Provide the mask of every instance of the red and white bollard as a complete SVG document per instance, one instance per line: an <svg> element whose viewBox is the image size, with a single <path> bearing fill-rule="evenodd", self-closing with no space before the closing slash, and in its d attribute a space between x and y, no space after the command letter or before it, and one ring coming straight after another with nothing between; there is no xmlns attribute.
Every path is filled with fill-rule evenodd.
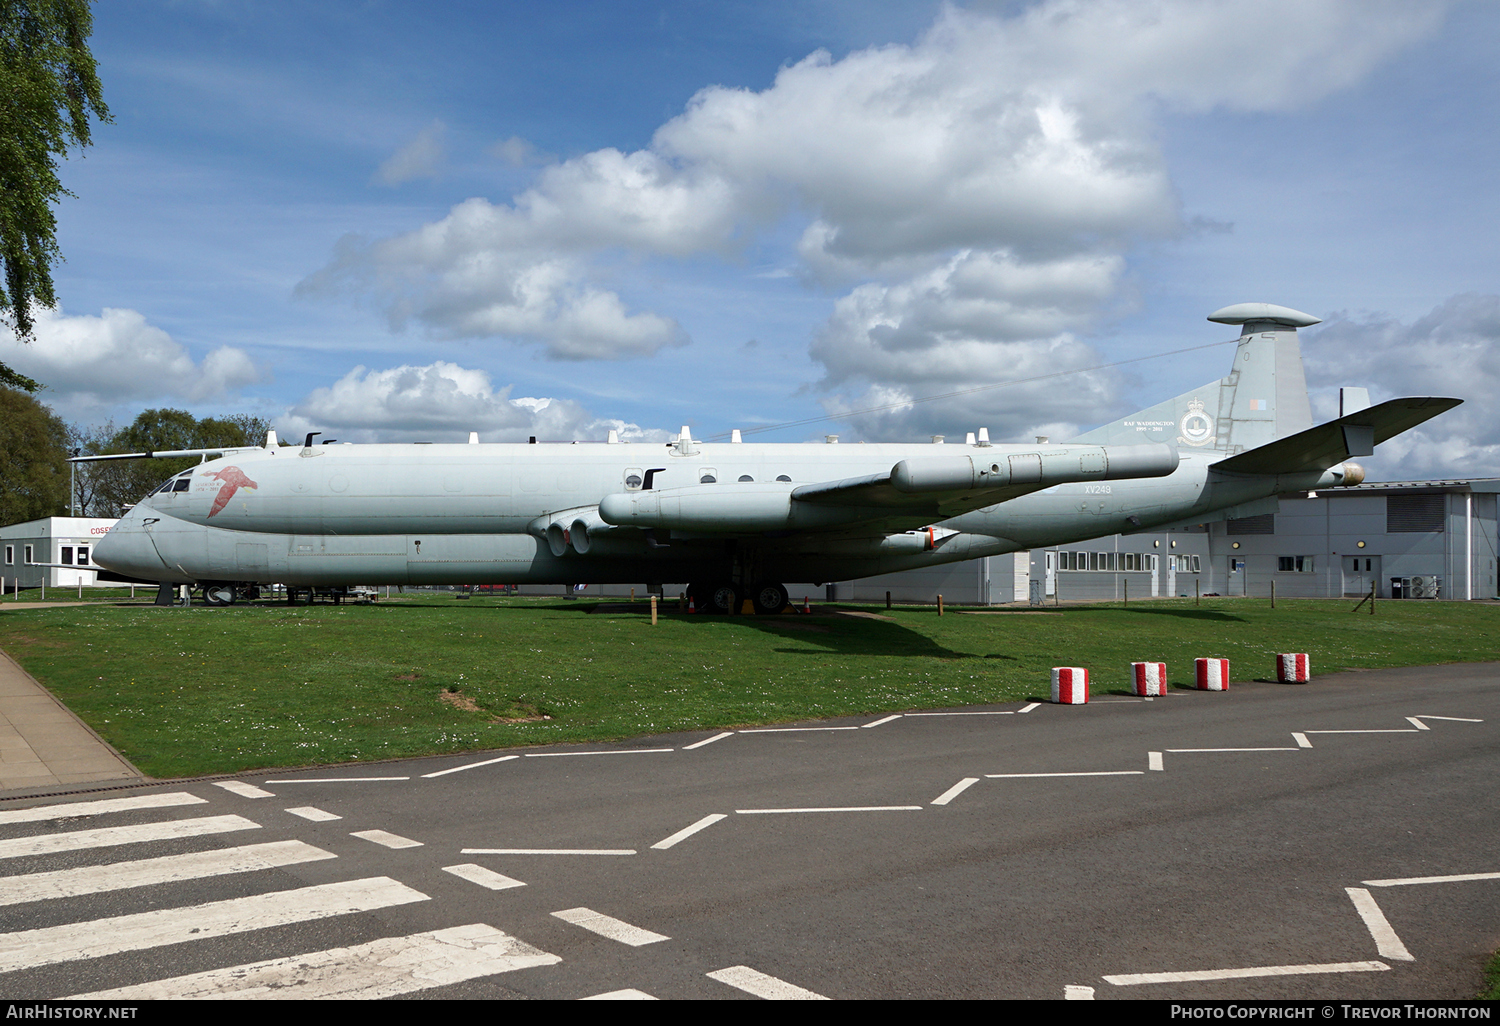
<svg viewBox="0 0 1500 1026"><path fill-rule="evenodd" d="M1155 662L1132 662L1132 670L1134 695L1145 697L1162 696L1166 694L1167 681L1165 663Z"/></svg>
<svg viewBox="0 0 1500 1026"><path fill-rule="evenodd" d="M1195 662L1195 670L1196 686L1198 690L1228 691L1230 677L1229 660L1220 658L1197 658Z"/></svg>
<svg viewBox="0 0 1500 1026"><path fill-rule="evenodd" d="M1309 656L1304 653L1288 653L1277 655L1277 678L1280 683L1307 683L1310 679L1310 665Z"/></svg>
<svg viewBox="0 0 1500 1026"><path fill-rule="evenodd" d="M1060 704L1085 704L1088 700L1088 672L1086 668L1070 667L1053 667L1052 672L1052 702Z"/></svg>

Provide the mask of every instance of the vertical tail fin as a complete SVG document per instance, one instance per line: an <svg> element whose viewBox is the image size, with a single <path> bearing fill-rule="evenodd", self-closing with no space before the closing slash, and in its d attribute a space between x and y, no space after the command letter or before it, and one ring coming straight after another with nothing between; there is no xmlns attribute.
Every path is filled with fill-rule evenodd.
<svg viewBox="0 0 1500 1026"><path fill-rule="evenodd" d="M1284 307L1261 303L1241 303L1214 312L1209 321L1243 326L1229 374L1218 380L1079 436L1075 441L1094 443L1176 442L1180 446L1233 454L1312 427L1311 409L1307 393L1297 329L1319 323L1318 318Z"/></svg>

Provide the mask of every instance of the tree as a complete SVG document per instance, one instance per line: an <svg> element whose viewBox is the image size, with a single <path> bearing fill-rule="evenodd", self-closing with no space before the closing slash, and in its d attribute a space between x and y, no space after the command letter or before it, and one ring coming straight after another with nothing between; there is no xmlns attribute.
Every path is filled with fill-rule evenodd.
<svg viewBox="0 0 1500 1026"><path fill-rule="evenodd" d="M4 267L0 289L0 322L6 323L23 342L33 337L32 304L56 307L51 266L62 258L55 239L56 220L52 210L60 197L73 195L60 184L57 162L73 146L84 147L91 143L90 118L110 122L93 57L85 44L93 26L89 0L0 0L0 264ZM35 392L37 383L0 363L0 384Z"/></svg>
<svg viewBox="0 0 1500 1026"><path fill-rule="evenodd" d="M67 516L69 477L67 444L69 438L67 426L46 407L24 392L9 388L0 388L0 524L12 524L49 516Z"/></svg>

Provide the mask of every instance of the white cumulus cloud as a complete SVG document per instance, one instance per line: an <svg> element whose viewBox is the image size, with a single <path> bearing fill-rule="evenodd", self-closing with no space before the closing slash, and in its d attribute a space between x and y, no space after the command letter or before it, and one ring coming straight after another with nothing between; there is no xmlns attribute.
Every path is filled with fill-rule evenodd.
<svg viewBox="0 0 1500 1026"><path fill-rule="evenodd" d="M666 432L643 429L635 424L595 418L576 402L551 398L509 397L510 388L494 389L488 373L439 360L427 366L406 365L385 369L355 368L329 387L318 388L276 419L277 428L289 437L309 431L322 431L342 441L462 441L474 430L487 442L522 442L532 435L544 440L603 440L611 428L620 432L621 439L633 441L664 441Z"/></svg>
<svg viewBox="0 0 1500 1026"><path fill-rule="evenodd" d="M61 406L70 409L128 401L185 400L199 401L214 398L267 378L242 349L221 345L196 362L184 347L134 309L104 308L100 316L66 315L59 309L36 309L34 342L22 343L7 331L0 342L0 361L45 384Z"/></svg>
<svg viewBox="0 0 1500 1026"><path fill-rule="evenodd" d="M808 281L848 290L811 346L827 388L893 390L959 385L1081 349L1073 337L1118 305L1124 253L1144 239L1177 236L1189 229L1156 136L1160 112L1277 111L1308 104L1348 85L1442 19L1443 5L1380 0L1043 0L1008 16L946 7L929 30L912 44L871 47L837 59L821 51L782 68L765 90L707 87L636 152L602 149L544 167L529 188L505 202L473 198L413 232L375 241L348 240L303 290L348 288L373 297L398 325L415 320L441 336L510 337L541 342L553 358L641 356L686 340L675 322L661 312L630 312L619 295L595 284L602 256L623 251L646 259L729 255L791 219L801 235L789 260ZM513 140L506 159L522 159L525 145ZM1038 409L1016 413L1016 424L1043 416Z"/></svg>

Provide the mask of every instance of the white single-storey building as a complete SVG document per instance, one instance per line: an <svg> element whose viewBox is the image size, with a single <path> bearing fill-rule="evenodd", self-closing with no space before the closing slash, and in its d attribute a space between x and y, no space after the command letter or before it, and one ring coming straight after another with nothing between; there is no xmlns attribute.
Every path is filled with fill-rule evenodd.
<svg viewBox="0 0 1500 1026"><path fill-rule="evenodd" d="M21 588L36 588L44 583L49 587L92 586L98 584L99 569L91 561L92 546L116 524L115 518L48 517L36 520L0 527L0 573L7 593L14 590L18 581Z"/></svg>

